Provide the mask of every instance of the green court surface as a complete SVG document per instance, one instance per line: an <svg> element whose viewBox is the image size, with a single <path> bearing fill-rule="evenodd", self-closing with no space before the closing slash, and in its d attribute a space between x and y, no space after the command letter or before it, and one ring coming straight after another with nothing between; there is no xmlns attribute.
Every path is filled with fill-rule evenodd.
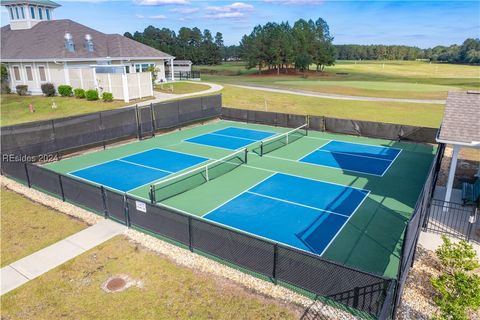
<svg viewBox="0 0 480 320"><path fill-rule="evenodd" d="M426 144L418 144L309 131L308 135L261 157L253 152L248 152L248 162L217 178L186 192L162 201L162 204L199 216L203 216L229 204L236 198L272 177L276 173L322 182L329 186L340 186L346 190L361 190L366 195L347 215L351 214L332 239L321 255L325 258L370 272L378 273L392 278L396 277L400 257L403 233L408 220L412 213L437 148ZM156 148L163 149L210 159L219 159L235 151L184 141L184 140L204 135L226 128L244 128L275 133L287 132L291 129L227 121L216 121L203 125L193 126L144 140L81 155L44 165L50 169L65 174ZM298 161L319 148L325 148L333 140L341 143L350 142L360 146L380 146L387 150L399 150L397 154L381 174L372 174L346 170L329 166L317 165ZM292 187L297 189L297 197L304 198L328 198L328 194L323 195L321 191L326 189L313 190L306 183L304 190L301 185ZM150 182L128 191L128 193L149 202ZM288 220L275 221L274 228L282 229L282 221L287 226L296 221L294 216ZM361 155L357 159L366 161L364 165L368 167L377 160ZM252 217L257 213L254 205L246 214ZM258 142L247 146L250 151L259 146ZM173 176L189 171L191 167L175 172ZM283 199L276 199L285 204L289 196L288 191ZM358 165L357 161L346 161L345 165ZM348 198L341 206L353 206ZM265 209L266 204L258 204L259 212ZM348 157L348 151L334 154ZM300 204L305 210L311 207ZM273 210L273 217L276 213L276 206ZM197 167L206 164L201 162Z"/></svg>

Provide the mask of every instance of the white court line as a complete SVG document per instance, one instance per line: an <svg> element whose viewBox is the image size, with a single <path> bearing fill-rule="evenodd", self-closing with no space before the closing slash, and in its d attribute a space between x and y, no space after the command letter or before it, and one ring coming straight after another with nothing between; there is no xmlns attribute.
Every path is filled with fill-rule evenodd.
<svg viewBox="0 0 480 320"><path fill-rule="evenodd" d="M349 216L343 214L328 210L326 210L311 206L284 199L266 195L264 194L257 193L252 191L247 191L243 193L249 193L258 196L267 198L278 201L283 202L294 205L303 207L314 210L337 215L348 218L347 217Z"/></svg>
<svg viewBox="0 0 480 320"><path fill-rule="evenodd" d="M321 147L315 151L322 152L324 152L336 154L340 154L355 157L359 157L371 159L376 160L378 160L390 162L393 160L378 158L369 156L359 155L351 153L342 152L336 151L324 150L320 149L323 147Z"/></svg>
<svg viewBox="0 0 480 320"><path fill-rule="evenodd" d="M372 147L385 148L393 149L398 150L402 150L402 149L389 146L381 146L364 143L347 141L340 140L334 139L330 139L322 138L318 137L306 136L307 138L319 140L327 140L341 142L351 144L363 145ZM358 138L358 136L354 136L350 135L347 134L347 136ZM369 139L376 139L381 140L383 139L377 138L366 138ZM333 134L336 135L346 135L344 134ZM393 141L391 140L386 140L389 141Z"/></svg>
<svg viewBox="0 0 480 320"><path fill-rule="evenodd" d="M322 151L326 151L334 153L345 154L369 158L382 160L387 161L392 161L392 159L382 159L374 156L370 156L360 155L353 153L339 151L325 150L321 150ZM369 146L373 148L400 150L401 152L401 149L394 148L381 146L371 145L369 145L357 143L358 145L362 145ZM325 144L318 148L319 152L322 147L323 148L333 142L338 142L346 144L356 144L344 141L334 140L330 140L329 142Z"/></svg>
<svg viewBox="0 0 480 320"><path fill-rule="evenodd" d="M65 174L75 180L80 180L86 182L95 186L103 186L104 188L113 190L118 192L122 194L124 194L129 191L124 191L108 186L102 185L96 182L80 177L74 175L70 173Z"/></svg>
<svg viewBox="0 0 480 320"><path fill-rule="evenodd" d="M244 146L240 147L236 149L232 149L216 146L208 144L201 143L185 140L181 140L183 141L181 142L194 144L206 147L218 148L220 149L232 151L236 151L246 147L251 144L248 144Z"/></svg>
<svg viewBox="0 0 480 320"><path fill-rule="evenodd" d="M400 150L400 151L396 156L391 162L387 168L386 168L382 174L382 178L385 174L390 168L396 160L400 154L401 154L403 150Z"/></svg>
<svg viewBox="0 0 480 320"><path fill-rule="evenodd" d="M133 162L128 161L126 160L118 159L118 161L123 162L129 164L138 166L143 167L154 170L165 172L170 174L174 173L173 172L149 166Z"/></svg>
<svg viewBox="0 0 480 320"><path fill-rule="evenodd" d="M276 174L275 172L270 175L256 183L252 186L249 187L243 191L214 208L203 215L200 217L204 217L214 211L218 209L224 205L235 199L239 197L246 192L251 189L267 180ZM270 239L271 241L273 240L271 239Z"/></svg>
<svg viewBox="0 0 480 320"><path fill-rule="evenodd" d="M215 133L209 133L210 135L214 135L224 137L236 139L251 141L261 141L259 140L252 139L241 137L233 136L221 134Z"/></svg>
<svg viewBox="0 0 480 320"><path fill-rule="evenodd" d="M324 256L323 255L328 248L333 242L340 233L345 226L346 224L347 226L348 222L351 218L357 211L358 209L368 197L370 195L370 191L368 191L368 192L352 213L347 219L344 223L339 229L336 234L335 234L327 245L324 249L320 254L320 256Z"/></svg>
<svg viewBox="0 0 480 320"><path fill-rule="evenodd" d="M263 132L275 134L279 134L276 132L275 132L267 130L260 130L252 129L244 127L228 126L230 127L224 127L226 128L219 129L213 132L224 130L227 129L239 129L243 130L259 132Z"/></svg>

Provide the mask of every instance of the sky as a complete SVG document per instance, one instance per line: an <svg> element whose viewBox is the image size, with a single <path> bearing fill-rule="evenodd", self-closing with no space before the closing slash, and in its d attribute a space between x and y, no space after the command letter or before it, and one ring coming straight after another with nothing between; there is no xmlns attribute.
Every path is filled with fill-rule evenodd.
<svg viewBox="0 0 480 320"><path fill-rule="evenodd" d="M161 28L166 27L176 31L183 26L192 28L209 29L212 33L221 32L226 45L238 44L244 34L249 34L256 25L271 22L289 21L292 25L297 19L316 19L320 17L328 22L335 44L390 44L409 45L425 48L441 45L461 44L468 37L480 38L480 1L401 1L385 0L381 1L303 0L210 1L188 0L119 0L114 1L100 0L57 1L61 6L54 11L54 19L70 19L106 33L118 33L142 31L149 25ZM8 14L2 6L1 15L1 26L8 24Z"/></svg>

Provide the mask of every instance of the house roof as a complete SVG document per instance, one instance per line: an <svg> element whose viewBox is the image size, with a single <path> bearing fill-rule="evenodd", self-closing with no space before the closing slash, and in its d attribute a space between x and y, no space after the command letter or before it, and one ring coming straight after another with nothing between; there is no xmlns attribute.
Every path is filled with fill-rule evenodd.
<svg viewBox="0 0 480 320"><path fill-rule="evenodd" d="M55 7L60 7L61 5L52 1L48 0L23 0L25 1L17 0L0 0L0 4L4 6L9 5L27 4L36 5L50 7L57 8Z"/></svg>
<svg viewBox="0 0 480 320"><path fill-rule="evenodd" d="M151 59L156 59L173 58L172 56L163 52L120 35L116 34L106 34L80 24L66 18L65 20L40 21L30 29L16 30L11 30L10 26L8 25L1 28L1 38L2 42L1 51L1 60L5 62L26 61L50 61L54 60L65 61L71 60L76 61L95 60L100 58ZM64 39L65 33L71 33L75 48L75 52L69 52L65 47ZM84 45L86 33L92 36L94 47L94 52L89 52Z"/></svg>
<svg viewBox="0 0 480 320"><path fill-rule="evenodd" d="M463 145L480 145L480 91L469 91L465 92L449 92L448 95L441 128L437 139L441 142L448 142L453 144L457 143Z"/></svg>

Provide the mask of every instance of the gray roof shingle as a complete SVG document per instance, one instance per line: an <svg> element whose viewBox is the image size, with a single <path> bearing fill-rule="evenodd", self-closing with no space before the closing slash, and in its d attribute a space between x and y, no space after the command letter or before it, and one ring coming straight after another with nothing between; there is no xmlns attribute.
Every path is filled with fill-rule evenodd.
<svg viewBox="0 0 480 320"><path fill-rule="evenodd" d="M444 113L442 124L439 135L439 140L471 144L480 144L480 92L476 91L460 92L448 92L448 96Z"/></svg>
<svg viewBox="0 0 480 320"><path fill-rule="evenodd" d="M1 28L1 60L6 62L11 61L34 60L94 60L100 58L173 58L172 56L163 52L120 35L116 34L106 34L80 24L70 20L60 20L44 21L40 22L30 29L20 30L11 30L9 25L5 26ZM72 35L75 46L75 52L70 52L65 49L64 36L67 32ZM94 47L94 52L88 52L84 45L85 37L86 33L92 36Z"/></svg>

